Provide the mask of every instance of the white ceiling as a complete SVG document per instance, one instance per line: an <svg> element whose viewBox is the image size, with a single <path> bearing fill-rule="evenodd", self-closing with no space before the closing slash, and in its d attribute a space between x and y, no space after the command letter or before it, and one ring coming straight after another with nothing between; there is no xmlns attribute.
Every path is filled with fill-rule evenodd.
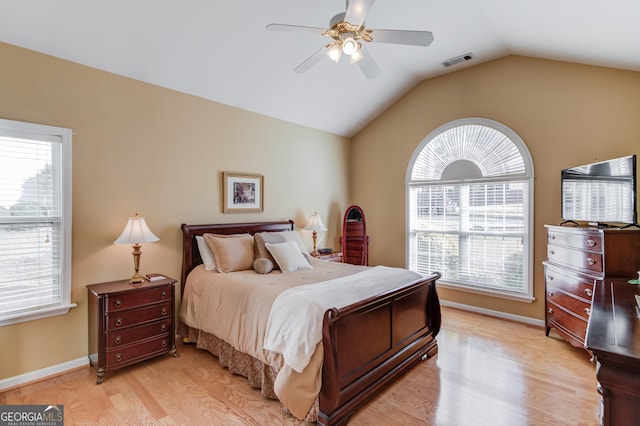
<svg viewBox="0 0 640 426"><path fill-rule="evenodd" d="M34 50L103 70L347 137L352 136L396 100L422 80L508 55L515 54L640 71L640 0L376 0L365 22L368 29L428 30L434 34L434 41L429 48L373 43L366 47L381 69L381 75L375 80L367 80L358 67L343 59L338 65L326 58L304 74L293 73L292 69L330 40L317 34L265 31L265 25L275 23L327 27L332 16L346 9L344 0L0 0L0 41ZM473 60L448 68L441 65L444 60L471 52Z"/></svg>

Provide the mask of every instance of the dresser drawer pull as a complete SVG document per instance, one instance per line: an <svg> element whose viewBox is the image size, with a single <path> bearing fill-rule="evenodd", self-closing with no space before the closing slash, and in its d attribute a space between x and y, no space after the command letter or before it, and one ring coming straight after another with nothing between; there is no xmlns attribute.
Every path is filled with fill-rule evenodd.
<svg viewBox="0 0 640 426"><path fill-rule="evenodd" d="M587 316L591 315L590 314L591 309L589 308L584 308L584 311Z"/></svg>
<svg viewBox="0 0 640 426"><path fill-rule="evenodd" d="M548 291L547 293L548 297L552 297L554 295L553 291Z"/></svg>
<svg viewBox="0 0 640 426"><path fill-rule="evenodd" d="M554 280L554 276L553 275L549 275L548 278L549 281L553 281Z"/></svg>
<svg viewBox="0 0 640 426"><path fill-rule="evenodd" d="M121 318L117 318L115 321L115 325L117 326L121 326L123 321L122 320Z"/></svg>
<svg viewBox="0 0 640 426"><path fill-rule="evenodd" d="M167 326L166 324L162 324L161 327L161 331L164 332L167 330Z"/></svg>
<svg viewBox="0 0 640 426"><path fill-rule="evenodd" d="M163 316L167 314L167 310L164 306L161 311L161 313Z"/></svg>
<svg viewBox="0 0 640 426"><path fill-rule="evenodd" d="M596 241L592 239L588 239L586 242L586 246L589 247L595 247L596 245Z"/></svg>
<svg viewBox="0 0 640 426"><path fill-rule="evenodd" d="M116 361L120 361L122 360L122 356L121 353L117 353L115 357Z"/></svg>
<svg viewBox="0 0 640 426"><path fill-rule="evenodd" d="M586 258L586 263L591 266L595 265L596 261L592 258Z"/></svg>
<svg viewBox="0 0 640 426"><path fill-rule="evenodd" d="M116 344L120 344L122 340L121 337L122 336L116 336L115 341Z"/></svg>
<svg viewBox="0 0 640 426"><path fill-rule="evenodd" d="M549 308L548 311L549 314L553 314L554 311L553 308Z"/></svg>
<svg viewBox="0 0 640 426"><path fill-rule="evenodd" d="M120 307L122 303L120 299L116 299L114 302L114 306L117 308L119 308Z"/></svg>
<svg viewBox="0 0 640 426"><path fill-rule="evenodd" d="M551 250L549 251L551 255L554 255L555 253L555 251L553 250Z"/></svg>
<svg viewBox="0 0 640 426"><path fill-rule="evenodd" d="M586 288L585 290L584 288L584 292L588 297L592 297L593 293L593 292L590 288Z"/></svg>
<svg viewBox="0 0 640 426"><path fill-rule="evenodd" d="M166 296L166 291L162 291L161 294L161 298L165 298Z"/></svg>
<svg viewBox="0 0 640 426"><path fill-rule="evenodd" d="M167 346L167 341L163 339L161 345L164 348L168 347Z"/></svg>

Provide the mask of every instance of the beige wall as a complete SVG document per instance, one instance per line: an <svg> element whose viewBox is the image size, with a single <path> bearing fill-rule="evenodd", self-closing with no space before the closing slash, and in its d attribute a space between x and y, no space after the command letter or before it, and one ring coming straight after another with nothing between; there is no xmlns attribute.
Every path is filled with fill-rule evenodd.
<svg viewBox="0 0 640 426"><path fill-rule="evenodd" d="M179 278L181 255L180 223L238 222L293 219L302 228L314 210L318 212L329 229L325 245L338 249L341 214L347 206L347 167L349 159L349 140L327 133L291 124L0 43L0 118L73 128L73 212L72 301L79 305L67 315L9 326L0 327L0 380L87 356L87 325L86 284L128 278L133 272L131 247L112 244L124 227L127 218L137 211L161 240L142 247L141 272L159 272ZM264 212L249 214L221 214L221 175L223 171L264 174Z"/></svg>
<svg viewBox="0 0 640 426"><path fill-rule="evenodd" d="M512 56L422 82L353 138L350 186L353 201L364 208L368 231L372 238L370 264L405 265L405 177L411 156L422 140L435 129L452 120L468 117L484 117L500 122L514 130L524 140L533 158L535 173L534 252L534 281L536 302L524 303L441 289L441 298L451 301L538 319L544 319L544 277L541 262L546 258L546 237L544 224L558 224L560 220L560 170L570 166L632 154L640 154L640 73L567 63Z"/></svg>

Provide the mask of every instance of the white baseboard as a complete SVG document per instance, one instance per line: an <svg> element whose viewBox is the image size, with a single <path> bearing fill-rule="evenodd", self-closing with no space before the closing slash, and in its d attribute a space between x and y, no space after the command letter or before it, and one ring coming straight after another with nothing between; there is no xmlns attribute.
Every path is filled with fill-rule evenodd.
<svg viewBox="0 0 640 426"><path fill-rule="evenodd" d="M0 392L12 388L61 374L71 370L86 366L89 363L87 355L80 358L52 366L0 380Z"/></svg>
<svg viewBox="0 0 640 426"><path fill-rule="evenodd" d="M536 326L544 327L545 324L544 320L540 320L528 317L492 310L477 307L444 300L440 300L440 305L447 307L452 307L458 309L504 319Z"/></svg>

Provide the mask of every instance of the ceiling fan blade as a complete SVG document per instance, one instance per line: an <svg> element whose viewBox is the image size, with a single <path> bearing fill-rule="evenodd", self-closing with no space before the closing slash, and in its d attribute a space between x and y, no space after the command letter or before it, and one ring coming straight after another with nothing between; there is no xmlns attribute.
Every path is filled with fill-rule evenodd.
<svg viewBox="0 0 640 426"><path fill-rule="evenodd" d="M323 46L297 66L294 68L294 72L299 73L303 73L310 69L310 68L316 64L324 57L326 50L326 46Z"/></svg>
<svg viewBox="0 0 640 426"><path fill-rule="evenodd" d="M266 30L274 31L298 32L303 31L317 33L322 34L327 30L323 28L305 26L282 24L273 23L266 26Z"/></svg>
<svg viewBox="0 0 640 426"><path fill-rule="evenodd" d="M348 6L345 14L344 21L354 25L359 26L363 24L365 20L369 10L375 1L376 0L347 0Z"/></svg>
<svg viewBox="0 0 640 426"><path fill-rule="evenodd" d="M397 30L383 30L378 29L374 30L371 30L373 42L398 44L422 46L428 46L433 42L434 38L432 33L428 31Z"/></svg>
<svg viewBox="0 0 640 426"><path fill-rule="evenodd" d="M380 75L381 71L379 67L371 55L366 49L363 45L360 50L364 57L356 63L360 68L366 78L370 79L374 79Z"/></svg>

